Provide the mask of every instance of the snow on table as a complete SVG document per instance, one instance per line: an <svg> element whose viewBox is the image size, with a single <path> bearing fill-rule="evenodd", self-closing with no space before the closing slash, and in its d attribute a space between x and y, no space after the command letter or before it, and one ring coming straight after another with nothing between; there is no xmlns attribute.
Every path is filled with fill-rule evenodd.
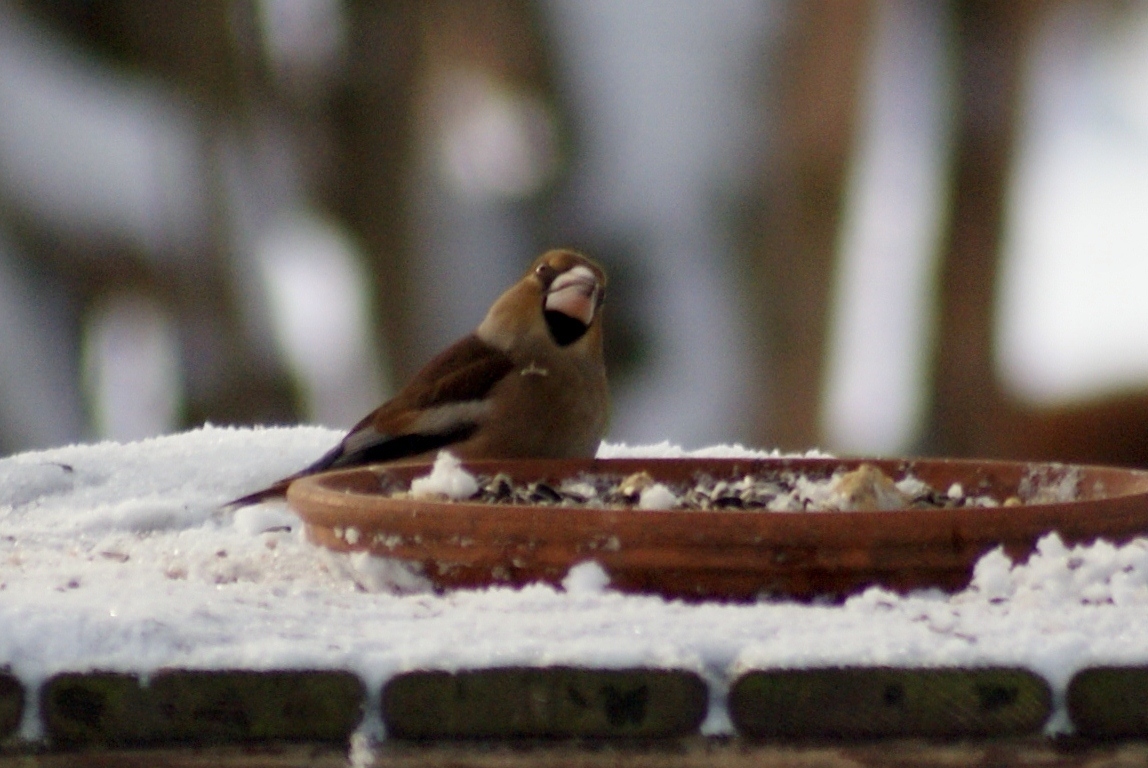
<svg viewBox="0 0 1148 768"><path fill-rule="evenodd" d="M1064 690L1073 672L1095 663L1148 663L1148 539L1117 548L1105 543L1067 549L1054 534L1045 538L1028 564L1015 565L997 550L981 559L970 588L952 596L933 591L904 596L874 588L835 606L772 601L746 605L692 604L612 592L600 571L582 566L559 588L542 585L435 594L403 565L369 556L336 554L305 542L299 520L280 502L224 513L220 505L306 465L340 438L340 433L320 428L206 429L124 445L107 443L27 453L0 460L0 665L18 676L33 695L48 677L62 671L104 670L148 673L160 668L345 669L358 673L376 696L364 728L378 730L377 690L397 672L420 668L456 669L514 665L646 666L688 669L704 676L714 693L705 733L730 733L723 695L730 681L744 669L855 665L1020 665L1045 676L1056 692L1057 712L1048 728L1065 730ZM691 453L665 443L641 448L603 444L598 456L767 456L763 452L722 445ZM42 732L35 715L29 715L22 731L30 739Z"/></svg>

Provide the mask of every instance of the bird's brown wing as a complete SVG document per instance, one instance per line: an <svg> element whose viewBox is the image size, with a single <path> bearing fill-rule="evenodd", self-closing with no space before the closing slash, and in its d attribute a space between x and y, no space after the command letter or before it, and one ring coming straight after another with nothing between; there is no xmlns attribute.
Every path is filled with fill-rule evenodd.
<svg viewBox="0 0 1148 768"><path fill-rule="evenodd" d="M514 362L506 353L470 334L446 349L426 364L392 402L410 399L404 405L408 408L421 410L450 404L480 400L486 397L497 383L514 368Z"/></svg>
<svg viewBox="0 0 1148 768"><path fill-rule="evenodd" d="M429 362L396 397L359 422L335 448L304 472L308 474L325 469L391 461L432 451L466 439L478 428L477 414L483 411L482 402L494 386L515 367L508 355L471 334L445 350Z"/></svg>
<svg viewBox="0 0 1148 768"><path fill-rule="evenodd" d="M392 461L433 451L466 439L478 429L475 415L483 410L482 402L496 384L515 367L511 358L500 350L482 341L472 334L462 339L432 359L396 396L356 424L338 444L314 463L264 489L235 500L228 506L243 506L283 495L290 483L299 478L325 470Z"/></svg>

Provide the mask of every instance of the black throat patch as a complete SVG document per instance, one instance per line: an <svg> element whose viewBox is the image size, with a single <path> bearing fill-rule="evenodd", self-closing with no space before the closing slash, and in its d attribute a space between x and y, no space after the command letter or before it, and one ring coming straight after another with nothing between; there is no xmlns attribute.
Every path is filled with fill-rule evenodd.
<svg viewBox="0 0 1148 768"><path fill-rule="evenodd" d="M565 347L581 338L587 331L589 326L561 312L550 310L544 310L544 317L552 337L560 347Z"/></svg>

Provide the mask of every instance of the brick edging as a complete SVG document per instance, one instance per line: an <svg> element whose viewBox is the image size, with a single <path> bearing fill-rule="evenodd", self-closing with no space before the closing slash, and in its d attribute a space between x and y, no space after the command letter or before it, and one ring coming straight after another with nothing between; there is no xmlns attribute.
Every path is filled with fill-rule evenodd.
<svg viewBox="0 0 1148 768"><path fill-rule="evenodd" d="M362 721L368 699L367 687L355 673L329 670L166 670L146 676L108 671L61 673L44 682L38 697L48 748L198 744L237 744L282 741L345 743ZM380 692L381 718L389 738L400 740L606 738L666 739L695 736L707 715L712 694L703 679L692 671L648 668L611 669L552 666L443 671L418 670L389 678ZM739 737L770 740L1021 737L1038 739L1052 709L1052 693L1044 678L1020 668L939 668L845 667L795 670L749 669L732 681L726 703ZM1148 666L1099 666L1078 671L1067 687L1068 712L1082 739L1148 738ZM14 674L0 670L0 741L6 750L43 747L19 741L19 726L32 699Z"/></svg>
<svg viewBox="0 0 1148 768"><path fill-rule="evenodd" d="M328 742L346 741L362 719L366 695L366 688L355 674L339 671L226 671L162 670L147 677L115 672L64 673L50 678L42 688L40 700L46 735L53 745L91 745L119 746L172 743L227 743L284 740Z"/></svg>

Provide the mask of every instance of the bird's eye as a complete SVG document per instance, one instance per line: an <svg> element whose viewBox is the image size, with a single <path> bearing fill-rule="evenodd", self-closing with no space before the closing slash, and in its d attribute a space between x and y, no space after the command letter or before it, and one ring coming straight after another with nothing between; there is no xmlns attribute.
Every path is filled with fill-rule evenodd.
<svg viewBox="0 0 1148 768"><path fill-rule="evenodd" d="M543 282L548 284L556 275L556 270L548 264L540 264L535 270L535 274L541 278Z"/></svg>

